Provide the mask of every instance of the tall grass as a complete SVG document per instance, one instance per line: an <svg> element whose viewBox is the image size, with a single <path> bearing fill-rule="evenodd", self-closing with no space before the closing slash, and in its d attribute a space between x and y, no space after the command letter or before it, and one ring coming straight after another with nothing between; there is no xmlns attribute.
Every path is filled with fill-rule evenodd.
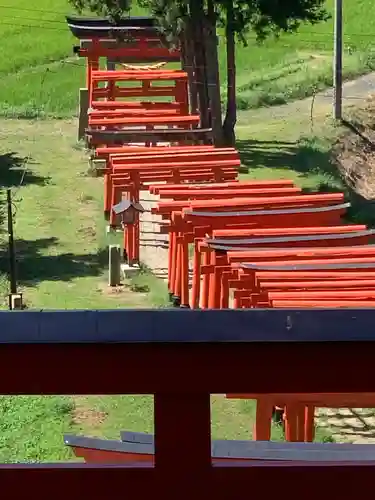
<svg viewBox="0 0 375 500"><path fill-rule="evenodd" d="M77 106L78 89L84 82L83 62L72 57L72 46L77 43L68 30L64 15L73 11L66 0L40 0L34 3L23 0L2 0L0 10L1 21L0 30L3 57L0 57L0 113L4 115L33 117L48 114L62 116L73 113ZM257 44L253 33L248 33L248 47L237 45L237 65L238 105L243 109L276 104L303 97L330 85L332 81L333 23L332 19L315 26L302 26L298 33L281 35L279 39L271 38L261 45ZM370 0L346 0L344 7L344 34L345 54L344 75L349 78L375 69L375 56L371 46L375 25L375 3ZM225 99L226 70L225 39L221 33L219 50L222 91ZM328 11L333 12L333 0L327 0Z"/></svg>

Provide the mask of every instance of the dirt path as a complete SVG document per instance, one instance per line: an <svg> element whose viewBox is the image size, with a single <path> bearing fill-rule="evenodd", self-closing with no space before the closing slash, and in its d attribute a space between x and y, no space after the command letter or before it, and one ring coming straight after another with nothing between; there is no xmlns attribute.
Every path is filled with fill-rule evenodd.
<svg viewBox="0 0 375 500"><path fill-rule="evenodd" d="M263 111L267 113L268 118L281 119L286 119L289 115L300 114L310 115L312 103L317 107L325 107L328 111L332 106L334 92L332 87L321 92L318 92L314 97L310 97L300 100L277 106L255 110L255 114ZM375 93L375 71L352 81L345 82L343 86L343 107L356 104L362 100L365 100L369 94ZM238 126L241 127L241 113L239 113L239 119Z"/></svg>
<svg viewBox="0 0 375 500"><path fill-rule="evenodd" d="M152 195L146 192L143 192L141 198L141 204L146 211L141 218L141 261L145 264L154 272L154 274L164 279L167 279L168 259L168 235L160 234L159 229L160 227L161 217L150 213L150 210L155 206L159 196Z"/></svg>

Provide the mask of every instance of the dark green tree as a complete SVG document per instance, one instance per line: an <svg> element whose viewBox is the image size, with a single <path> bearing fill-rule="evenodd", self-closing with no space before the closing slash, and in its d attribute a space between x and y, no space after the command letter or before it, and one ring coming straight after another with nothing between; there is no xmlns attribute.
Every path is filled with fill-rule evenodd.
<svg viewBox="0 0 375 500"><path fill-rule="evenodd" d="M118 19L124 16L124 14L129 14L132 4L132 0L68 0L71 5L80 13L84 11L91 11L99 16L108 17L115 23Z"/></svg>
<svg viewBox="0 0 375 500"><path fill-rule="evenodd" d="M220 13L220 24L225 27L227 54L227 97L226 114L223 125L225 141L229 144L234 145L235 141L234 129L237 117L236 94L236 70L235 57L236 39L246 46L246 36L250 31L255 33L258 43L271 36L278 36L283 32L292 32L297 30L302 23L315 24L326 20L330 17L324 7L325 0L215 0Z"/></svg>
<svg viewBox="0 0 375 500"><path fill-rule="evenodd" d="M236 71L235 58L236 40L246 45L246 36L250 31L255 33L258 43L270 36L278 36L282 33L297 31L302 23L314 24L327 20L329 16L324 7L326 0L133 0L139 5L148 9L153 16L157 18L160 24L165 31L170 41L177 41L177 35L189 25L189 36L206 35L201 40L197 41L194 46L196 50L202 49L202 53L196 58L210 67L209 76L204 78L206 84L208 79L212 89L212 77L216 75L216 84L219 89L217 53L216 47L216 23L225 28L227 55L227 97L226 112L223 126L224 140L226 144L234 145L235 141L234 129L236 122ZM98 14L107 16L115 20L125 13L129 13L132 4L131 0L68 0L72 5L80 11L88 9ZM211 98L216 97L212 93Z"/></svg>

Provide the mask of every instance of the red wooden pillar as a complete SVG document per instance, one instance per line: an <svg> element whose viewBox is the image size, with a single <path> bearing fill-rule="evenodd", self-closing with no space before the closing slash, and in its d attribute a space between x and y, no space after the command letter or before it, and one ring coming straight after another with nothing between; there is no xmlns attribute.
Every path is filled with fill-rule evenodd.
<svg viewBox="0 0 375 500"><path fill-rule="evenodd" d="M226 271L221 274L221 284L220 305L220 309L225 309L229 308L229 293L230 291L229 286L229 282L228 282L230 274Z"/></svg>
<svg viewBox="0 0 375 500"><path fill-rule="evenodd" d="M194 252L193 263L192 290L190 307L193 309L199 308L200 291L201 271L201 255L199 247L200 240L196 238L194 241Z"/></svg>
<svg viewBox="0 0 375 500"><path fill-rule="evenodd" d="M154 395L155 454L155 468L164 469L166 473L176 470L175 464L178 459L179 469L193 481L198 480L194 476L194 471L198 472L207 471L211 468L211 431L210 394L193 393L185 394L179 393L163 393ZM174 495L169 492L167 496L178 498L181 494L181 490Z"/></svg>
<svg viewBox="0 0 375 500"><path fill-rule="evenodd" d="M271 437L272 411L273 407L270 401L263 397L257 399L256 408L256 419L254 429L254 434L253 439L259 441L270 441Z"/></svg>
<svg viewBox="0 0 375 500"><path fill-rule="evenodd" d="M215 294L216 280L217 274L216 276L215 271L217 264L217 258L216 251L211 249L210 253L211 255L210 260L210 264L213 268L213 270L210 274L209 277L208 298L208 308L212 309L215 308Z"/></svg>
<svg viewBox="0 0 375 500"><path fill-rule="evenodd" d="M105 217L109 217L111 210L111 198L112 194L111 179L110 173L105 173L104 178L104 211Z"/></svg>
<svg viewBox="0 0 375 500"><path fill-rule="evenodd" d="M202 282L201 299L200 306L203 310L208 308L208 297L210 282L210 274L206 272L205 273ZM201 248L201 250L203 254L203 265L205 266L209 266L210 264L210 258L211 260L210 252L208 248Z"/></svg>
<svg viewBox="0 0 375 500"><path fill-rule="evenodd" d="M312 405L309 405L305 406L305 413L304 418L305 416L304 433L304 441L309 442L313 442L315 438L315 407Z"/></svg>
<svg viewBox="0 0 375 500"><path fill-rule="evenodd" d="M174 244L173 239L173 235L174 233L170 230L169 229L168 240L169 241L168 248L168 282L167 280L168 286L168 290L170 293L171 289L171 277L173 258L173 246Z"/></svg>
<svg viewBox="0 0 375 500"><path fill-rule="evenodd" d="M186 308L190 308L189 301L189 250L188 239L184 233L182 233L181 240L181 306Z"/></svg>
<svg viewBox="0 0 375 500"><path fill-rule="evenodd" d="M181 267L182 261L181 256L182 258L181 235L179 231L176 236L176 244L177 248L176 255L176 262L175 279L174 290L173 288L174 298L176 305L180 305L181 297Z"/></svg>
<svg viewBox="0 0 375 500"><path fill-rule="evenodd" d="M285 433L286 441L294 442L298 441L298 407L294 404L287 404L285 412Z"/></svg>
<svg viewBox="0 0 375 500"><path fill-rule="evenodd" d="M170 275L169 284L169 291L173 296L175 293L176 269L177 265L177 235L176 228L172 225L170 229L171 246L169 250L171 254L171 265L169 275Z"/></svg>

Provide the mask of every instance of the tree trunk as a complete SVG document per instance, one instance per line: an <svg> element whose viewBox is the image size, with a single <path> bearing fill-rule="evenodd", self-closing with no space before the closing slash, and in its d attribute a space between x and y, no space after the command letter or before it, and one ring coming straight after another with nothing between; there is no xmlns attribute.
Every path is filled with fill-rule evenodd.
<svg viewBox="0 0 375 500"><path fill-rule="evenodd" d="M207 128L211 126L209 115L209 106L207 88L207 78L205 68L204 38L203 27L203 22L202 22L204 15L203 0L190 0L191 33L193 37L195 62L194 66L195 78L198 95L199 108L201 119L201 125L203 128Z"/></svg>
<svg viewBox="0 0 375 500"><path fill-rule="evenodd" d="M227 103L226 114L223 127L225 144L235 147L236 138L235 137L235 127L237 119L236 90L236 75L235 52L235 43L234 20L233 2L228 0L226 10L227 19L226 22L226 39L227 61Z"/></svg>
<svg viewBox="0 0 375 500"><path fill-rule="evenodd" d="M205 46L206 60L207 76L208 92L212 125L214 144L216 146L223 146L223 133L221 109L220 83L218 59L216 24L216 15L213 0L207 0L207 16L204 23L205 33Z"/></svg>
<svg viewBox="0 0 375 500"><path fill-rule="evenodd" d="M185 21L185 26L184 33L182 37L181 42L183 49L184 63L183 68L188 74L189 98L190 107L190 111L193 115L198 113L198 100L197 87L195 79L194 67L194 63L193 42L191 26L189 21Z"/></svg>

